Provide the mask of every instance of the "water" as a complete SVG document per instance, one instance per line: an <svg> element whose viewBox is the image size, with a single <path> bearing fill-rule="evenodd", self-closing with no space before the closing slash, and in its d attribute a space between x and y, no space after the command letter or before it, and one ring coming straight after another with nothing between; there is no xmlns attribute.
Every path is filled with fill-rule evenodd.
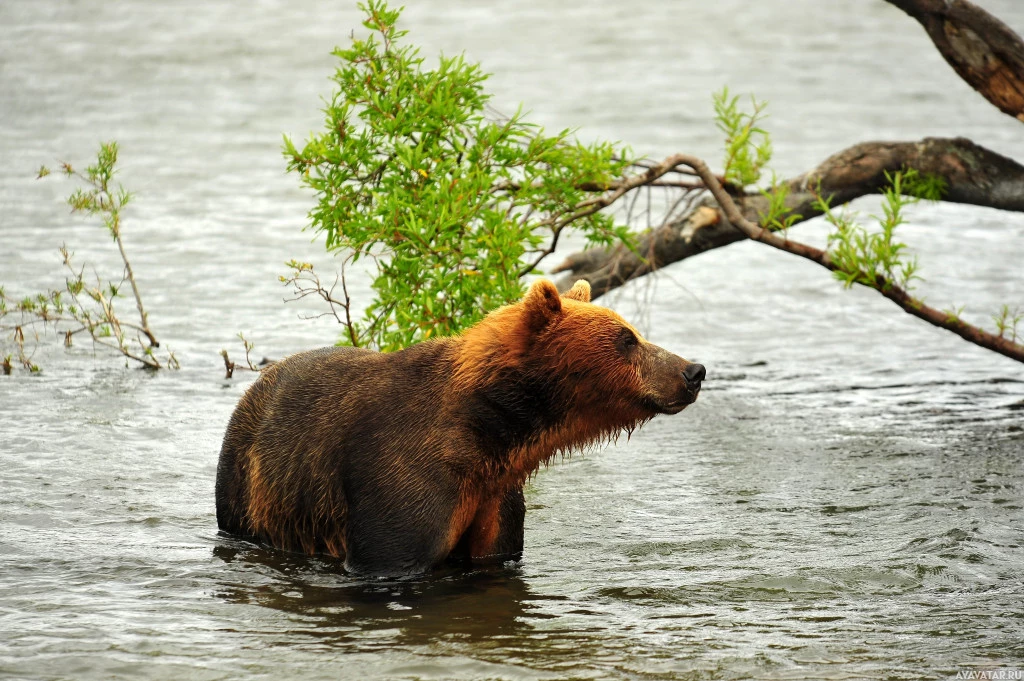
<svg viewBox="0 0 1024 681"><path fill-rule="evenodd" d="M301 137L319 125L318 97L328 91L332 49L359 23L348 3L37 2L0 4L0 282L14 295L61 284L57 246L67 241L80 261L116 267L116 254L95 224L66 215L63 181L33 179L39 164L90 159L101 139L122 143L123 182L139 195L126 218L126 238L156 333L181 359L183 370L150 375L82 346L66 353L51 338L35 351L43 374L0 376L0 674L12 678L350 678L449 679L948 678L960 671L1024 668L1024 410L1024 373L1020 366L911 319L868 291L843 291L819 268L749 243L697 257L603 300L642 326L652 340L708 365L710 377L699 402L679 416L658 418L627 441L541 469L527 490L526 558L518 567L370 584L348 578L331 562L285 555L217 536L212 497L217 451L229 414L252 376L223 380L219 349L240 355L239 330L271 357L330 343L339 331L326 320L301 321L318 308L282 303L282 262L292 257L332 266L302 226L311 201L282 170L280 133ZM491 72L496 108L509 111L521 100L546 127L581 127L581 136L622 139L655 156L683 150L718 159L709 93L723 85L770 100L779 174L795 174L858 140L962 135L1017 159L1024 158L1022 127L969 91L940 59L917 24L882 2L648 3L474 3L410 2L405 23L427 54L465 52ZM936 305L968 304L967 316L981 322L1000 304L1024 305L1024 217L983 208L915 206L903 234L922 260L925 298ZM983 5L1024 33L1024 4L991 0ZM826 230L812 223L797 228L802 237L821 244ZM854 206L875 213L877 199Z"/></svg>

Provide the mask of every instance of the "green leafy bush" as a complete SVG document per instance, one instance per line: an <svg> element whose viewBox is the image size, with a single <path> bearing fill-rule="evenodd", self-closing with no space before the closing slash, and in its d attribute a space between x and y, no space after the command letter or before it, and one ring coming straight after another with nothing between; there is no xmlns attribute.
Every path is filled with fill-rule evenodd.
<svg viewBox="0 0 1024 681"><path fill-rule="evenodd" d="M434 336L454 333L478 320L488 311L521 296L523 281L551 251L565 228L579 229L590 243L605 244L628 240L628 230L605 213L587 210L588 196L611 187L629 165L625 151L607 143L581 144L567 129L552 136L525 120L521 111L503 120L490 113L483 85L488 75L461 57L441 57L435 68L427 68L417 48L401 43L407 32L397 29L399 13L378 0L362 5L370 35L334 52L340 63L333 78L336 88L325 104L325 130L312 136L301 149L286 136L283 147L289 166L316 195L317 202L310 214L312 229L323 233L328 250L342 253L344 264L369 261L375 298L358 318L347 295L340 302L347 330L341 343L391 350ZM292 262L293 276L282 279L293 284L312 273L310 264Z"/></svg>

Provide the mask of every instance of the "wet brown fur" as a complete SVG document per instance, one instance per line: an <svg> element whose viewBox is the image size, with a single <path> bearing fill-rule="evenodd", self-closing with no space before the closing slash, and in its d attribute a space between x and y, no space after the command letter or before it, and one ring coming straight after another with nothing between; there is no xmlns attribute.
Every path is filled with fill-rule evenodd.
<svg viewBox="0 0 1024 681"><path fill-rule="evenodd" d="M562 297L561 306L564 313L537 330L531 327L532 316L524 315L520 305L507 306L496 311L464 333L449 400L455 400L485 384L505 368L521 366L528 362L546 367L555 375L576 377L566 392L566 404L571 406L564 419L553 429L538 432L534 438L511 451L501 470L489 471L490 476L502 478L508 485L519 484L557 453L577 450L627 430L633 430L654 415L638 409L631 398L645 390L638 368L623 362L621 357L607 353L597 355L583 353L583 349L593 347L595 341L608 343L621 327L629 328L640 338L639 333L615 312L589 303L589 287L581 282ZM544 302L528 299L524 303L540 307ZM581 337L590 341L581 349Z"/></svg>
<svg viewBox="0 0 1024 681"><path fill-rule="evenodd" d="M684 388L695 398L696 389L677 378L687 362L649 344L616 313L589 303L589 287L582 281L561 297L550 282L540 281L519 302L497 310L458 337L432 341L389 355L354 349L324 349L296 355L266 369L241 399L228 427L218 469L217 494L218 524L227 532L256 538L282 549L344 558L349 569L380 574L422 572L452 554L475 559L518 557L522 549L522 486L528 477L556 454L577 450L635 428L664 409L660 408ZM615 350L630 332L636 336L637 350Z"/></svg>

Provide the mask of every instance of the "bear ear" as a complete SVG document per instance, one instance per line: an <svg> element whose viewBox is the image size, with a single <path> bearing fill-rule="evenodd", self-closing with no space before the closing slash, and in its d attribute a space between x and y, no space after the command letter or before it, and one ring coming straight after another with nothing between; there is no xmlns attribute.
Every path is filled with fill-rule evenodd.
<svg viewBox="0 0 1024 681"><path fill-rule="evenodd" d="M562 310L561 300L558 290L552 282L541 278L530 287L523 300L526 315L530 328L535 331L542 328Z"/></svg>
<svg viewBox="0 0 1024 681"><path fill-rule="evenodd" d="M582 279L575 282L571 289L564 293L561 297L568 299L586 303L591 302L591 288L589 282Z"/></svg>

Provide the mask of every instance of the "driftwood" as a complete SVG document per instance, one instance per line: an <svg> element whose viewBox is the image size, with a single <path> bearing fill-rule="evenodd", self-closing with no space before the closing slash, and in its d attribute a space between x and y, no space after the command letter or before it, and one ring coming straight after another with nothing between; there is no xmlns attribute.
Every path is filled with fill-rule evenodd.
<svg viewBox="0 0 1024 681"><path fill-rule="evenodd" d="M961 78L1003 112L1024 122L1024 41L1002 21L967 0L886 0L891 4L901 9L921 24L945 60L954 68Z"/></svg>
<svg viewBox="0 0 1024 681"><path fill-rule="evenodd" d="M913 167L921 173L940 176L946 183L943 201L985 206L1013 211L1024 211L1024 167L1012 160L965 139L927 138L917 142L869 142L858 144L832 156L811 171L784 182L788 213L797 217L796 224L822 214L815 205L817 197L831 198L831 205L836 206L862 196L878 192L886 186L885 174ZM552 271L571 273L557 283L564 290L578 278L589 280L595 298L635 278L702 252L749 238L733 225L711 194L702 199L695 209L683 217L643 234L637 239L636 253L623 247L593 248L571 255ZM768 198L757 192L734 192L731 197L740 213L750 222L759 223L768 206Z"/></svg>

